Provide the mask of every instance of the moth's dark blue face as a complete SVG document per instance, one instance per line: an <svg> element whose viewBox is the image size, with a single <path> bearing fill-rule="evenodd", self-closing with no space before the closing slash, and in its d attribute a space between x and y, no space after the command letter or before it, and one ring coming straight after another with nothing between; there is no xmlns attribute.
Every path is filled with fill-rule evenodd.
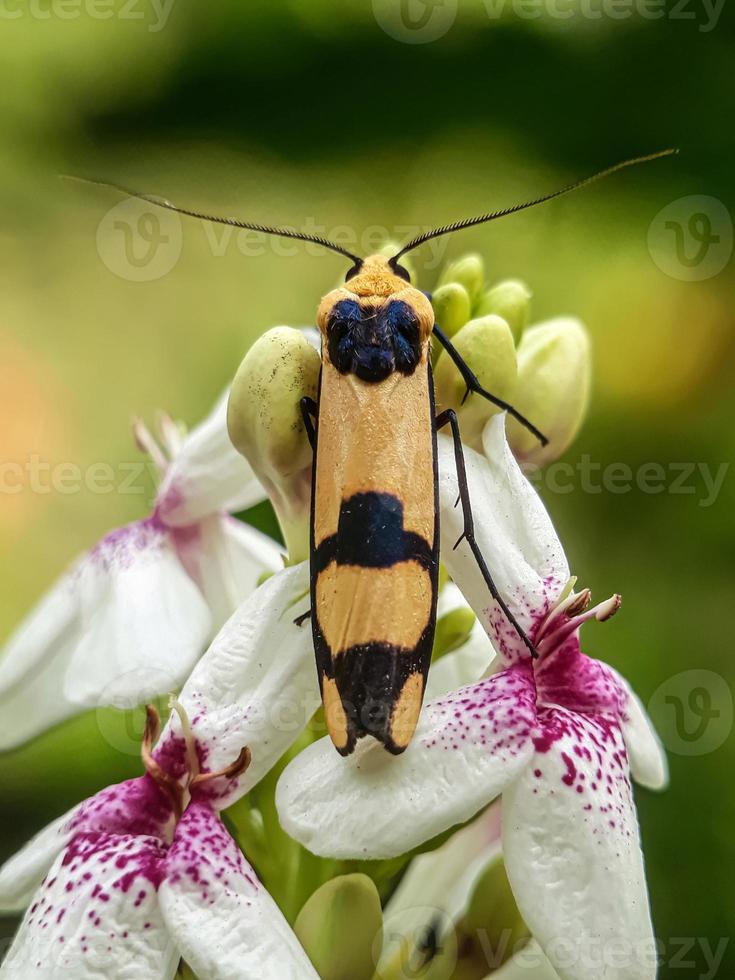
<svg viewBox="0 0 735 980"><path fill-rule="evenodd" d="M327 321L327 342L330 361L341 374L354 373L362 380L369 382L380 382L396 370L404 374L411 374L419 363L421 354L419 319L411 306L400 300L390 300L379 305L362 305L355 300L343 299L334 304Z"/></svg>

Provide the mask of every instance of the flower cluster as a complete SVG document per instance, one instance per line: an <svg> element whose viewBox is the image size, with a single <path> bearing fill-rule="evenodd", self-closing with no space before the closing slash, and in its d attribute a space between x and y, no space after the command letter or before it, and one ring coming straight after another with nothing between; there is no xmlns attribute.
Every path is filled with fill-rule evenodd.
<svg viewBox="0 0 735 980"><path fill-rule="evenodd" d="M581 652L580 626L609 620L621 604L618 595L592 606L588 589L578 590L548 513L518 464L542 464L565 449L582 422L588 389L589 353L585 329L569 318L527 327L530 293L517 280L486 286L478 257L469 256L447 269L432 298L438 320L485 386L516 405L552 437L541 451L503 414L465 392L445 353L434 362L438 405L457 409L465 439L466 472L478 544L491 566L500 596L536 646L535 660L492 597L463 536L453 443L438 435L442 580L434 657L425 704L414 740L398 758L368 738L345 760L325 737L310 630L299 624L309 607L308 549L311 454L298 407L301 396L316 394L321 357L309 333L282 327L266 332L248 353L225 400L188 436L163 418L160 444L138 423L136 440L158 465L162 478L151 517L109 534L64 576L10 640L0 667L0 746L7 749L89 705L131 705L180 687L162 733L151 709L141 751L142 776L100 791L46 828L0 870L0 907L25 914L0 973L2 980L63 977L162 980L183 974L209 980L240 978L390 980L411 976L550 980L651 980L657 967L631 779L656 790L667 783L666 758L639 701L617 671ZM286 549L231 516L267 495L281 524Z"/></svg>

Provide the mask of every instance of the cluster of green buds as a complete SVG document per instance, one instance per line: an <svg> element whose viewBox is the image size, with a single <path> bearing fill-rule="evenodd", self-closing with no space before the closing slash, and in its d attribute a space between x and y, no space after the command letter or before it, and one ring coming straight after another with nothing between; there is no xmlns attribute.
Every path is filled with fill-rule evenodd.
<svg viewBox="0 0 735 980"><path fill-rule="evenodd" d="M508 421L508 439L515 456L528 467L542 466L556 459L569 447L581 427L588 403L590 383L590 346L587 331L577 318L562 316L530 326L531 291L521 280L509 279L493 284L486 283L482 257L470 254L447 266L432 297L436 320L477 376L484 388L512 405L539 428L550 440L544 448L530 432L510 417ZM435 385L438 408L454 408L458 414L464 443L479 449L485 423L498 409L479 397L465 400L466 387L447 353L441 350L435 362Z"/></svg>

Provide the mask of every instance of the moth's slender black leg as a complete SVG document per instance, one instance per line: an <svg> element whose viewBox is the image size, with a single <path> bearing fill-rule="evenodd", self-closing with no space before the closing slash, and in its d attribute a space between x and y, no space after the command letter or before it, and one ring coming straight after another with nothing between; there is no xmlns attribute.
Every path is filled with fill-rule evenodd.
<svg viewBox="0 0 735 980"><path fill-rule="evenodd" d="M308 396L303 396L300 401L300 405L302 417L308 438L313 452L316 448L316 432L313 420L317 418L318 407L315 401ZM294 621L295 625L301 626L310 618L312 611L310 607L305 613L297 617Z"/></svg>
<svg viewBox="0 0 735 980"><path fill-rule="evenodd" d="M300 405L302 417L312 450L316 449L316 432L313 420L317 418L318 407L315 401L307 396L303 396L300 401Z"/></svg>
<svg viewBox="0 0 735 980"><path fill-rule="evenodd" d="M456 543L455 549L465 538L477 563L484 580L498 605L534 658L538 657L538 653L534 645L512 613L496 587L481 551L474 537L474 526L464 457L457 417L455 411L450 409L439 414L436 419L437 430L448 424L452 431L455 458L458 480L459 494L462 504L464 519L464 531Z"/></svg>
<svg viewBox="0 0 735 980"><path fill-rule="evenodd" d="M470 393L474 392L507 412L530 431L544 446L548 444L548 440L538 428L507 402L491 394L480 385L479 381L468 365L443 331L435 323L433 332L459 370L465 382L467 388L462 404L466 400Z"/></svg>

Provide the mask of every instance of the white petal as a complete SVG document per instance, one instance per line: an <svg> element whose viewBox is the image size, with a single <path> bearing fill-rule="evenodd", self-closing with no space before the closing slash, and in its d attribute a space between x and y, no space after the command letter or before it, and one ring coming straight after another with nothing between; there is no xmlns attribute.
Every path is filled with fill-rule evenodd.
<svg viewBox="0 0 735 980"><path fill-rule="evenodd" d="M177 828L174 843L169 853L165 878L160 891L161 906L168 928L199 980L319 980L303 949L275 903L259 881L216 814L205 804L193 803L186 811Z"/></svg>
<svg viewBox="0 0 735 980"><path fill-rule="evenodd" d="M454 825L465 822L500 793L527 763L534 749L529 735L535 721L533 685L525 668L514 668L424 707L413 741L401 756L390 756L379 744L365 739L351 756L343 760L326 737L304 750L285 770L277 786L276 801L282 826L290 835L316 854L340 858L387 858L402 854Z"/></svg>
<svg viewBox="0 0 735 980"><path fill-rule="evenodd" d="M164 926L157 894L165 848L157 838L99 833L82 833L74 836L65 851L58 856L25 916L0 972L3 980L62 980L73 977L78 980L172 980L180 957Z"/></svg>
<svg viewBox="0 0 735 980"><path fill-rule="evenodd" d="M624 707L621 725L633 777L639 785L652 790L661 790L667 788L669 781L668 763L664 747L643 704L625 679L618 672L613 671L630 698Z"/></svg>
<svg viewBox="0 0 735 980"><path fill-rule="evenodd" d="M210 615L201 593L183 569L170 540L169 532L150 519L125 526L106 536L67 573L11 640L0 693L0 749L13 747L84 708L103 705L131 707L181 684L203 649L210 631ZM23 670L19 665L23 659L33 669Z"/></svg>
<svg viewBox="0 0 735 980"><path fill-rule="evenodd" d="M309 572L308 561L276 573L249 597L225 625L195 668L179 696L188 713L208 771L219 771L236 759L242 747L249 746L252 754L252 764L237 787L230 787L227 794L216 802L219 807L225 806L254 786L269 770L298 737L320 703L311 631L308 621L299 626L294 623L294 618L308 609ZM168 724L160 742L181 735L178 720L174 718Z"/></svg>
<svg viewBox="0 0 735 980"><path fill-rule="evenodd" d="M499 969L488 976L485 980L558 980L558 975L551 965L540 947L534 940L530 940L527 944Z"/></svg>
<svg viewBox="0 0 735 980"><path fill-rule="evenodd" d="M75 583L76 565L55 583L16 629L5 645L0 661L0 698L30 674L34 674L45 659L49 649L64 649L75 627L79 606Z"/></svg>
<svg viewBox="0 0 735 980"><path fill-rule="evenodd" d="M204 647L210 628L210 615L201 594L182 568L167 531L148 521L129 525L104 539L78 568L77 584L80 600L79 636L65 680L64 694L81 706L112 704L129 707L179 685L187 675Z"/></svg>
<svg viewBox="0 0 735 980"><path fill-rule="evenodd" d="M71 822L79 808L75 807L45 827L0 868L0 909L9 912L23 911L29 904L33 895L40 885L58 854L64 849L74 832Z"/></svg>
<svg viewBox="0 0 735 980"><path fill-rule="evenodd" d="M227 410L228 390L221 396L211 414L185 438L182 448L169 467L160 488L157 503L158 514L167 525L179 527L194 524L205 517L222 511L233 513L243 510L265 499L267 495L247 462L232 446L227 429Z"/></svg>
<svg viewBox="0 0 735 980"><path fill-rule="evenodd" d="M483 435L485 457L464 446L470 499L472 506L476 539L499 592L526 632L530 632L559 597L569 577L569 568L560 542L539 496L520 470L505 438L505 417L499 414L489 420ZM449 436L440 435L438 441L441 520L441 557L452 577L482 622L494 644L509 663L527 655L527 650L491 596L466 541L454 548L464 528L461 504L455 508L458 490L453 444Z"/></svg>
<svg viewBox="0 0 735 980"><path fill-rule="evenodd" d="M500 855L500 804L493 804L479 818L456 832L440 847L414 858L385 908L384 917L386 943L384 949L384 963L389 963L401 941L408 940L414 943L425 934L427 928L435 926L440 937L450 930L466 911L476 883L488 864Z"/></svg>
<svg viewBox="0 0 735 980"><path fill-rule="evenodd" d="M188 572L201 589L212 613L214 628L219 629L238 607L255 589L263 573L278 571L284 567L284 550L278 543L258 530L231 517L215 515L192 527L174 530L173 535L179 556Z"/></svg>
<svg viewBox="0 0 735 980"><path fill-rule="evenodd" d="M0 664L0 750L7 750L16 746L79 710L63 696L63 681L79 635L79 598L75 586L76 574L74 568L59 580L19 626L6 645Z"/></svg>
<svg viewBox="0 0 735 980"><path fill-rule="evenodd" d="M425 696L429 699L435 699L459 688L474 683L484 676L496 659L496 655L489 638L478 619L473 625L469 638L461 647L443 656L432 664L429 672Z"/></svg>
<svg viewBox="0 0 735 980"><path fill-rule="evenodd" d="M522 916L563 980L651 980L656 974L655 950L639 836L622 735L614 723L556 708L539 710L541 733L535 740L538 750L531 765L503 795L503 848L508 875Z"/></svg>

